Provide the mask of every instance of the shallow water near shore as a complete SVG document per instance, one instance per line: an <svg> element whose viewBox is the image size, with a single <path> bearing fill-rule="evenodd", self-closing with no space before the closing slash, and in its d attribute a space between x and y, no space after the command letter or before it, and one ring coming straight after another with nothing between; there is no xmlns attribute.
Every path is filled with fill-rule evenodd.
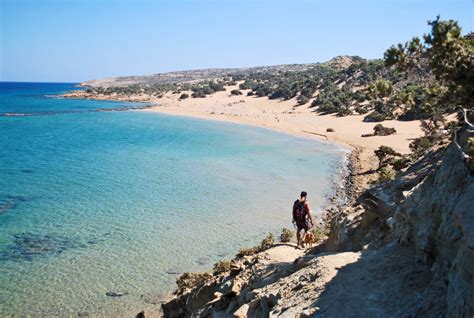
<svg viewBox="0 0 474 318"><path fill-rule="evenodd" d="M130 316L145 308L159 308L148 300L154 295L171 291L179 274L185 271L204 271L221 258L231 258L240 247L255 245L269 231L279 232L282 227L291 227L291 204L301 190L306 190L315 211L323 205L337 178L346 150L334 145L254 127L133 111L95 112L100 109L129 109L140 105L128 103L53 98L49 96L73 89L72 84L42 84L0 83L0 114L40 113L44 116L0 116L0 316L17 315L50 316L99 315ZM109 291L125 294L120 297L106 296Z"/></svg>

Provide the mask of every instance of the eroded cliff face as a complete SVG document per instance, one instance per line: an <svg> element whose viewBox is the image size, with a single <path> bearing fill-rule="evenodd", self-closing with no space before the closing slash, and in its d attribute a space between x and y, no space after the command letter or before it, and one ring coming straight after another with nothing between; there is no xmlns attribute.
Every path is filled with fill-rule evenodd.
<svg viewBox="0 0 474 318"><path fill-rule="evenodd" d="M342 222L335 225L335 239L337 248L356 250L367 244L377 246L392 242L411 247L415 251L417 259L431 266L436 278L444 281L446 285L446 293L447 315L451 317L469 317L474 316L474 175L466 161L468 158L464 151L467 146L467 140L474 136L473 129L466 125L456 136L446 149L442 149L426 155L395 180L369 189L360 196L358 200L362 207L345 217Z"/></svg>
<svg viewBox="0 0 474 318"><path fill-rule="evenodd" d="M433 264L433 269L445 274L445 279L447 283L447 296L448 316L455 317L473 317L474 311L474 175L465 161L465 156L461 148L454 141L447 148L431 173L409 193L407 198L395 212L393 218L395 233L399 235L400 242L413 245L419 258L426 263ZM473 131L465 129L459 136L459 145L465 148L468 136L473 137Z"/></svg>
<svg viewBox="0 0 474 318"><path fill-rule="evenodd" d="M447 147L428 154L409 168L395 180L372 187L360 195L357 200L334 215L330 237L322 246L304 251L298 250L293 246L277 246L252 256L233 259L230 271L216 274L193 288L179 291L174 299L162 306L166 317L212 316L259 317L336 317L340 316L351 317L369 316L386 317L414 316L419 317L445 316L452 317L473 317L474 310L474 175L466 161L465 149L468 139L474 136L473 128L466 126Z"/></svg>

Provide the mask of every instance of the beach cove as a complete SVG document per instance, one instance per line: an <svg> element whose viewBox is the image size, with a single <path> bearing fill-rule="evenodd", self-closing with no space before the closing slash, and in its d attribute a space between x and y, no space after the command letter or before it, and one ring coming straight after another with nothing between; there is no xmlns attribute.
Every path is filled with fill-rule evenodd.
<svg viewBox="0 0 474 318"><path fill-rule="evenodd" d="M363 137L364 134L370 134L377 123L373 122L364 122L365 115L355 115L340 117L334 114L323 115L316 113L314 109L306 106L299 106L295 97L288 100L269 99L265 97L247 96L248 90L241 90L242 95L234 96L229 92L239 89L240 82L233 86L227 86L225 91L217 92L204 98L193 98L181 99L179 94L167 92L160 97L143 94L108 94L90 93L85 90L78 90L64 94L65 98L76 98L107 101L111 100L120 101L148 103L148 108L136 111L151 112L223 122L235 123L267 128L295 136L331 142L339 145L347 149L357 150L357 154L349 158L359 171L370 171L377 168L378 160L373 151L382 145L387 145L403 155L410 152L409 145L412 140L423 135L419 120L408 121L390 120L385 120L383 124L388 127L395 128L398 133L388 136L381 136ZM361 190L377 176L370 175L354 175L352 181L356 189ZM107 85L107 82L98 81L84 84L87 85ZM183 91L182 93L192 95L192 91Z"/></svg>
<svg viewBox="0 0 474 318"><path fill-rule="evenodd" d="M2 314L27 314L41 309L41 315L71 314L110 315L128 315L144 308L160 306L151 301L157 295L172 291L176 277L185 271L204 271L219 259L232 257L241 246L253 246L268 232L278 233L282 227L290 227L290 205L302 188L308 191L314 208L318 211L327 204L327 198L339 184L340 167L344 165L347 150L329 143L253 127L135 111L94 112L102 107L130 109L133 103L59 99L48 96L74 88L67 84L31 84L24 87L10 87L2 92L9 115L1 117L2 173L2 234L0 242L2 268L0 297ZM29 116L27 106L46 114ZM22 116L11 116L16 101ZM63 113L68 109L74 109L75 113Z"/></svg>

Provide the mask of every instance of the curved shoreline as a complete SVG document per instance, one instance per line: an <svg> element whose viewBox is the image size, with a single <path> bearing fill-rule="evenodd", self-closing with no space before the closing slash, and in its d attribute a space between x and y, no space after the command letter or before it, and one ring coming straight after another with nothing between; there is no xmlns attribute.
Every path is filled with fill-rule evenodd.
<svg viewBox="0 0 474 318"><path fill-rule="evenodd" d="M263 128L298 137L339 146L343 149L349 150L345 157L341 159L340 164L334 174L333 187L323 194L326 202L321 206L321 227L327 230L331 227L331 221L339 216L351 201L355 194L366 188L369 182L374 178L374 174L366 174L362 173L373 169L378 164L372 150L388 140L395 143L408 145L407 139L416 137L422 133L418 122L399 122L399 125L412 127L409 134L404 134L403 129L396 128L401 134L387 137L361 138L359 134L362 127L371 130L375 123L362 123L361 116L337 117L328 115L322 116L306 111L294 116L281 109L281 103L264 99L246 98L245 102L227 103L235 99L220 92L222 96L213 96L202 99L190 99L180 102L175 95L170 94L161 99L153 100L147 100L142 97L126 98L112 98L108 95L97 98L91 96L84 97L88 99L130 102L143 102L154 103L149 108L136 111L160 114L204 120L210 120ZM280 107L279 119L275 120L262 116L274 106ZM340 133L345 123L353 124L359 130L349 134L353 138L346 138L345 132ZM252 109L246 110L243 104L256 101L261 102ZM334 132L322 133L328 128L334 128L335 123L339 123ZM80 93L73 98L84 98ZM407 152L406 149L397 148L401 152ZM285 105L291 108L291 101ZM238 106L243 106L239 111ZM389 126L394 122L390 121ZM328 123L324 123L327 118Z"/></svg>
<svg viewBox="0 0 474 318"><path fill-rule="evenodd" d="M388 136L380 136L364 138L362 134L372 132L376 123L363 122L364 115L354 115L343 117L339 117L332 115L319 115L306 106L296 106L296 100L281 101L245 96L232 96L227 92L236 87L229 86L225 92L217 92L204 98L191 98L180 100L178 94L166 93L160 98L147 95L102 95L79 90L63 94L62 97L67 98L149 103L148 108L137 111L152 112L175 116L179 116L245 125L269 129L302 138L317 140L321 142L330 142L350 151L357 149L357 156L350 156L359 170L369 172L376 169L378 161L373 151L382 145L388 145L400 153L410 153L409 144L412 139L423 135L419 121L404 122L395 120L383 121L384 126L395 127L398 133ZM372 173L362 174L353 175L354 189L362 190L376 177Z"/></svg>
<svg viewBox="0 0 474 318"><path fill-rule="evenodd" d="M353 193L356 183L360 187L366 184L366 182L356 177L352 171L354 166L360 162L360 155L365 148L344 141L332 138L328 135L306 130L290 129L247 120L243 120L242 116L228 116L218 115L214 113L195 113L184 110L171 109L166 107L162 107L160 103L155 100L149 99L143 96L132 96L116 98L112 98L109 96L97 96L87 93L83 90L78 90L62 95L63 98L81 99L81 98L93 100L140 103L149 103L145 108L125 109L128 111L132 111L154 113L171 116L233 124L243 126L247 126L270 130L276 132L300 138L316 141L322 144L329 143L347 152L343 157L339 165L336 169L333 181L334 186L321 196L325 197L325 201L321 207L322 212L319 216L322 225L327 217L325 212L338 210L340 206L348 202ZM198 101L205 102L206 99L197 99Z"/></svg>
<svg viewBox="0 0 474 318"><path fill-rule="evenodd" d="M327 202L324 206L330 211L341 210L337 206L346 201L357 192L361 192L373 181L378 177L374 172L379 161L373 152L381 145L387 145L401 153L410 153L409 144L412 139L423 135L419 121L404 122L395 120L388 120L383 122L384 126L396 128L397 133L389 136L361 137L365 133L372 132L376 123L363 122L364 115L352 115L343 117L316 114L312 109L305 106L296 106L296 99L283 101L244 95L232 96L227 92L233 89L239 89L237 85L227 87L227 91L217 92L204 98L188 98L183 100L179 99L179 94L166 93L160 98L147 95L102 95L79 90L60 95L64 98L86 99L106 101L136 102L149 104L146 109L132 110L175 116L245 125L267 129L301 138L330 143L348 151L345 167L338 167L338 185L328 191L325 195Z"/></svg>

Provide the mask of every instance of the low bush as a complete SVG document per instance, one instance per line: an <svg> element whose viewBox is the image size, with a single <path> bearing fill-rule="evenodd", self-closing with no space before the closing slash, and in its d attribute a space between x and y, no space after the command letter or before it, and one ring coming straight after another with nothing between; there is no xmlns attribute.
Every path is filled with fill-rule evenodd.
<svg viewBox="0 0 474 318"><path fill-rule="evenodd" d="M317 111L320 113L326 114L337 113L340 109L339 107L334 104L329 102L330 103L323 104L318 107ZM318 105L317 102L315 103L313 103L310 105L314 107Z"/></svg>
<svg viewBox="0 0 474 318"><path fill-rule="evenodd" d="M435 145L435 140L432 138L425 136L414 139L409 145L409 146L413 153L418 157L422 155L430 148Z"/></svg>
<svg viewBox="0 0 474 318"><path fill-rule="evenodd" d="M318 242L324 239L329 234L328 231L325 230L321 228L314 227L311 231L315 238L315 242Z"/></svg>
<svg viewBox="0 0 474 318"><path fill-rule="evenodd" d="M359 114L362 114L360 115L368 113L369 109L365 106L359 106L361 105L355 107L355 111Z"/></svg>
<svg viewBox="0 0 474 318"><path fill-rule="evenodd" d="M379 174L379 181L385 181L394 180L396 175L396 173L391 167L387 166L380 168L378 172Z"/></svg>
<svg viewBox="0 0 474 318"><path fill-rule="evenodd" d="M216 92L212 87L208 86L204 86L203 89L204 94L206 95L210 95Z"/></svg>
<svg viewBox="0 0 474 318"><path fill-rule="evenodd" d="M402 157L400 158L394 159L392 163L391 164L394 170L398 172L408 167L411 162L410 158Z"/></svg>
<svg viewBox="0 0 474 318"><path fill-rule="evenodd" d="M297 98L298 105L303 105L309 102L309 98L303 95L299 95Z"/></svg>
<svg viewBox="0 0 474 318"><path fill-rule="evenodd" d="M180 97L179 99L185 99L189 98L189 95L187 93L183 93Z"/></svg>
<svg viewBox="0 0 474 318"><path fill-rule="evenodd" d="M245 256L248 256L253 255L259 252L258 248L256 247L252 247L248 248L241 248L237 254L236 255L237 258L241 258Z"/></svg>
<svg viewBox="0 0 474 318"><path fill-rule="evenodd" d="M368 114L368 115L364 117L364 122L381 122L385 120L386 118L386 116L376 111L372 111L372 112Z"/></svg>
<svg viewBox="0 0 474 318"><path fill-rule="evenodd" d="M474 170L474 137L470 137L467 141L467 147L466 152L469 157L468 162L468 164L471 170Z"/></svg>
<svg viewBox="0 0 474 318"><path fill-rule="evenodd" d="M280 236L280 240L282 243L286 243L290 242L294 234L292 230L285 228L283 228Z"/></svg>
<svg viewBox="0 0 474 318"><path fill-rule="evenodd" d="M401 154L397 152L392 148L384 145L383 145L374 151L374 152L377 157L379 161L379 168L384 166L390 163L394 160L394 157L398 157L402 155Z"/></svg>
<svg viewBox="0 0 474 318"><path fill-rule="evenodd" d="M231 95L235 96L242 95L242 92L239 90L233 90L229 93L231 93Z"/></svg>
<svg viewBox="0 0 474 318"><path fill-rule="evenodd" d="M269 248L274 244L275 238L273 233L270 233L261 241L260 246L260 250L264 250Z"/></svg>
<svg viewBox="0 0 474 318"><path fill-rule="evenodd" d="M220 260L220 261L215 264L214 263L213 270L214 274L218 274L230 271L231 266L231 262L227 260Z"/></svg>
<svg viewBox="0 0 474 318"><path fill-rule="evenodd" d="M183 274L176 280L177 287L178 285L178 290L182 290L194 288L194 287L199 286L205 283L212 278L211 274L206 272L204 273L191 273L187 272Z"/></svg>
<svg viewBox="0 0 474 318"><path fill-rule="evenodd" d="M352 110L348 107L343 107L337 112L337 116L342 117L352 115Z"/></svg>
<svg viewBox="0 0 474 318"><path fill-rule="evenodd" d="M373 129L374 131L374 135L379 136L386 136L397 133L396 132L396 129L394 128L385 127L381 124L377 124Z"/></svg>
<svg viewBox="0 0 474 318"><path fill-rule="evenodd" d="M198 91L194 91L192 95L193 98L205 98L206 96L205 92L202 90L196 90Z"/></svg>

